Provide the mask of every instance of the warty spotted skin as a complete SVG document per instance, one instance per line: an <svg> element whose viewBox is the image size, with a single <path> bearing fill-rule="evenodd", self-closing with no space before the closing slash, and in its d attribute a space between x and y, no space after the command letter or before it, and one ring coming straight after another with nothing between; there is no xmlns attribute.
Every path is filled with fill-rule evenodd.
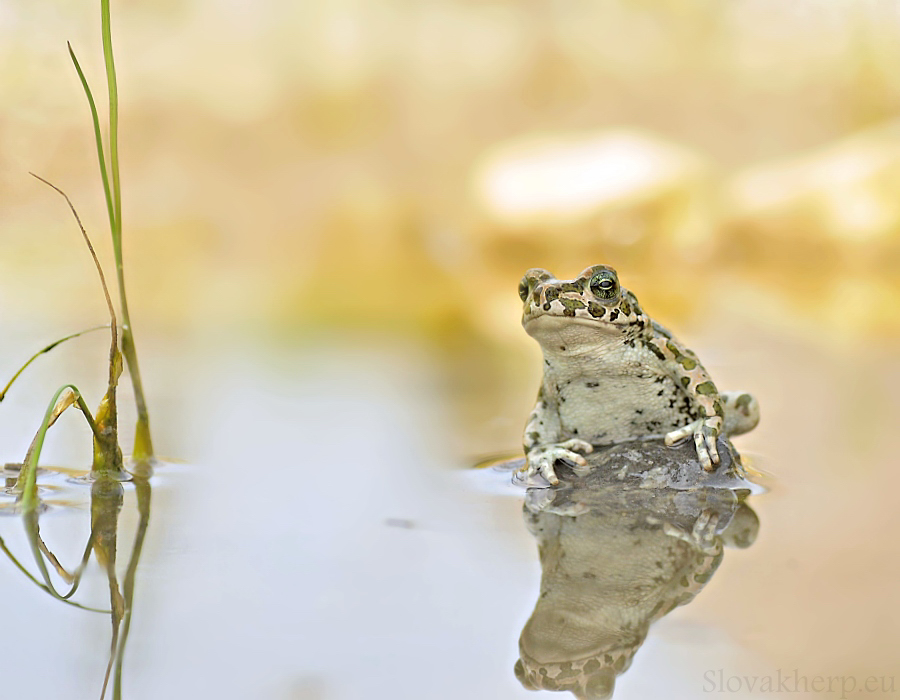
<svg viewBox="0 0 900 700"><path fill-rule="evenodd" d="M633 294L619 284L616 271L602 264L589 267L573 280L557 280L545 269L530 269L520 283L519 293L524 305L522 321L525 330L540 343L544 357L544 375L537 402L524 431L527 476L539 474L552 483L558 483L554 470L556 460L566 460L578 470L587 467L583 455L597 446L638 439L664 436L669 445L692 436L702 468L711 472L719 461L716 443L719 434L736 435L750 430L759 422L759 405L751 395L741 392L720 393L695 354L679 342L669 331L648 317Z"/></svg>

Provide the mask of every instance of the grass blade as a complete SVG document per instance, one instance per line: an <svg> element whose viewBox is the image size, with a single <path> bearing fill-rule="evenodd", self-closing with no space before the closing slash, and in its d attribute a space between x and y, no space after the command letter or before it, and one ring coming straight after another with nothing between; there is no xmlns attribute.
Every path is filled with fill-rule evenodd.
<svg viewBox="0 0 900 700"><path fill-rule="evenodd" d="M89 104L94 129L100 169L104 190L111 230L116 231L116 216L109 180L103 146L103 140L96 105L90 87L70 43L67 43L69 54L77 72Z"/></svg>
<svg viewBox="0 0 900 700"><path fill-rule="evenodd" d="M2 402L12 385L30 364L42 355L49 352L61 344L70 340L95 331L110 328L108 324L86 329L63 337L46 346L32 355L19 369L0 392L0 402Z"/></svg>
<svg viewBox="0 0 900 700"><path fill-rule="evenodd" d="M116 74L114 62L111 34L109 0L101 0L101 22L103 51L106 70L109 101L109 143L110 165L114 213L114 242L120 244L121 229L121 200L118 155L118 98ZM116 259L122 258L120 248Z"/></svg>
<svg viewBox="0 0 900 700"><path fill-rule="evenodd" d="M133 457L136 462L146 462L153 458L153 449L149 425L149 417L144 394L125 291L122 246L122 221L118 145L118 93L112 43L109 0L101 0L101 23L103 50L109 99L109 170L112 187L112 203L111 228L120 300L122 328L122 352L126 361L133 388L137 414L137 421L134 444Z"/></svg>

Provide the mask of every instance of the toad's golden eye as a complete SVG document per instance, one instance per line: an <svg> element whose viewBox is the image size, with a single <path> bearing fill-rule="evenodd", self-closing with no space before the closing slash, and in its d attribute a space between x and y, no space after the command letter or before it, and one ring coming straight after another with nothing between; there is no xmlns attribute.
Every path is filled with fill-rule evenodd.
<svg viewBox="0 0 900 700"><path fill-rule="evenodd" d="M529 293L529 285L526 278L524 278L520 281L518 291L519 291L519 295L523 302L527 300Z"/></svg>
<svg viewBox="0 0 900 700"><path fill-rule="evenodd" d="M607 270L601 270L591 278L589 286L591 290L598 298L605 299L613 299L619 294L619 286L617 278L614 272Z"/></svg>

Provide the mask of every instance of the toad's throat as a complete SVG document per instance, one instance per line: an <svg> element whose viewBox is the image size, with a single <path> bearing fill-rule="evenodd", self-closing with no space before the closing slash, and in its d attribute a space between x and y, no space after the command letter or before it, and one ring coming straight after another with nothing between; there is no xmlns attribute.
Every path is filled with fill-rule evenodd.
<svg viewBox="0 0 900 700"><path fill-rule="evenodd" d="M565 317L542 313L540 316L526 317L522 322L527 333L537 340L547 354L562 355L580 354L599 351L622 338L624 328L592 319L577 317Z"/></svg>
<svg viewBox="0 0 900 700"><path fill-rule="evenodd" d="M584 316L567 316L551 312L538 311L527 315L522 319L523 326L528 334L538 338L543 334L558 333L568 331L590 334L595 338L600 334L621 334L623 326Z"/></svg>

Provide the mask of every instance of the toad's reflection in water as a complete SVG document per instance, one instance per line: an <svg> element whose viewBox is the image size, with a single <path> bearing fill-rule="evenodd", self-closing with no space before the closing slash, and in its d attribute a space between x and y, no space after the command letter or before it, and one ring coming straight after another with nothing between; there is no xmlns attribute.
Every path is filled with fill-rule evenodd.
<svg viewBox="0 0 900 700"><path fill-rule="evenodd" d="M723 546L748 547L755 539L759 525L756 514L744 501L753 486L741 477L741 467L728 458L713 475L703 472L690 445L670 449L657 442L633 442L600 450L588 456L591 471L582 479L560 469L560 485L547 489L530 488L524 510L525 524L537 540L543 574L537 604L520 637L515 674L526 689L569 690L579 699L603 699L612 697L616 677L626 670L645 638L651 623L692 600L710 579L722 560ZM730 454L723 441L721 453Z"/></svg>
<svg viewBox="0 0 900 700"><path fill-rule="evenodd" d="M14 554L0 536L0 548L20 571L40 588L62 603L97 613L109 614L112 628L109 656L104 676L98 678L99 698L105 697L109 680L113 680L113 699L118 700L122 695L122 672L124 653L130 627L136 574L150 517L151 492L149 467L136 466L131 474L130 482L136 493L138 522L124 576L120 579L116 567L119 538L119 520L123 507L125 486L117 479L104 475L98 476L90 482L90 514L91 530L84 547L80 564L72 573L64 568L57 556L41 538L40 519L48 510L60 505L42 503L21 512L37 575L32 574L29 565ZM84 605L72 600L79 588L92 551L107 579L109 588L109 610L102 610ZM22 499L15 491L15 475L22 465L7 465L4 471L7 483L6 494ZM47 470L50 479L61 477L72 480L70 475ZM63 581L69 588L61 592L54 579ZM2 508L5 513L16 514L18 506ZM49 484L42 488L55 488Z"/></svg>

